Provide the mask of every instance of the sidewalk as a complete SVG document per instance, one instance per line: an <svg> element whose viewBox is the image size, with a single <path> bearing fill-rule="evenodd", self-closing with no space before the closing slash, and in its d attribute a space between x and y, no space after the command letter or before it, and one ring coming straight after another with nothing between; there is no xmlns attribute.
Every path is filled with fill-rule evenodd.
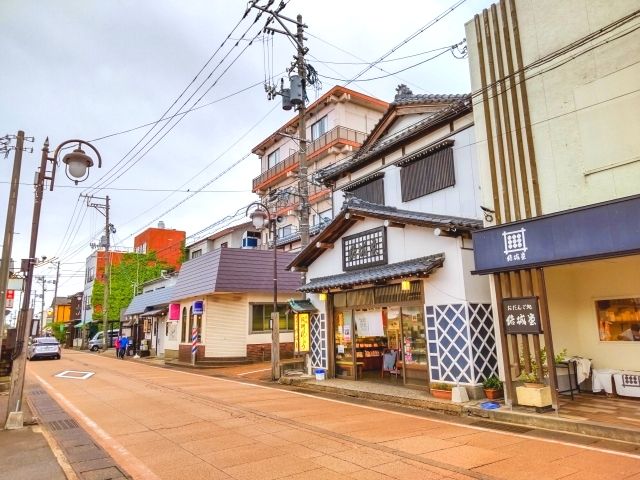
<svg viewBox="0 0 640 480"><path fill-rule="evenodd" d="M0 429L0 453L0 478L63 480L69 478L65 474L57 459L40 426L34 424L33 416L27 404L25 404L24 413L26 427L18 430L8 430ZM3 423L6 411L8 395L4 392L0 397L0 418Z"/></svg>

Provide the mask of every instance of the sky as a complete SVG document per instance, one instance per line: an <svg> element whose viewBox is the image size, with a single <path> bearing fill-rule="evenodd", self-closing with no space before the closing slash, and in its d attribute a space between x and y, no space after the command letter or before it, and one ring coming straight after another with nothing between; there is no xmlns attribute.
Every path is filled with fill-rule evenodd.
<svg viewBox="0 0 640 480"><path fill-rule="evenodd" d="M58 296L70 295L83 289L85 261L102 234L104 219L97 209L89 208L80 194L111 198L111 221L117 230L111 241L115 248L132 249L134 236L162 220L168 228L184 230L189 237L217 223L221 229L225 219L253 200L250 181L260 173L259 160L250 150L295 115L280 108L279 100L268 101L263 86L265 78L278 82L296 53L290 40L277 33L267 44L260 35L252 44L245 40L258 33L266 17L253 24L255 9L233 30L245 13L247 2L234 0L108 0L3 0L0 6L0 42L4 67L0 76L0 137L22 130L35 141L25 144L34 151L24 153L12 255L13 260L28 257L33 200L33 180L45 138L49 137L51 150L67 139L90 140L102 156L102 169L92 168L88 180L75 186L59 168L53 191L45 190L39 230L37 256L61 261ZM452 0L403 0L391 3L376 0L324 1L290 0L282 14L293 18L300 13L307 27L308 62L319 72L322 88L308 92L310 101L358 74L368 63L375 61L460 1ZM384 62L369 70L347 87L392 102L397 84L406 83L414 93L467 93L470 87L467 59L456 58L449 52L428 61L435 53L423 53L458 43L465 38L464 24L491 4L491 0L465 0L450 13L387 57ZM4 230L14 152L6 158L0 155L0 228ZM191 109L198 99L197 109L168 122L155 123L163 114ZM36 274L55 280L56 269L50 262L36 269ZM50 305L55 285L46 283L45 305ZM213 227L200 235L214 233ZM185 94L168 110L184 90Z"/></svg>

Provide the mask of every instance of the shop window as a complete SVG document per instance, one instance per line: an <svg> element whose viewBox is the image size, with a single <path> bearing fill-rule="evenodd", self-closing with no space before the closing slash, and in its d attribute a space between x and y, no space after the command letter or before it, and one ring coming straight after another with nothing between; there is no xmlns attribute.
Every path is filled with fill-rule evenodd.
<svg viewBox="0 0 640 480"><path fill-rule="evenodd" d="M600 341L636 341L640 342L640 297L627 298L602 300L595 301L599 335Z"/></svg>
<svg viewBox="0 0 640 480"><path fill-rule="evenodd" d="M270 332L271 330L270 326L271 314L273 311L273 303L269 304L251 304L251 333L257 333ZM280 331L293 331L294 327L294 316L287 313L290 305L286 304L278 304L279 320Z"/></svg>
<svg viewBox="0 0 640 480"><path fill-rule="evenodd" d="M424 158L407 163L399 162L401 166L401 187L402 201L406 202L446 188L455 185L455 178L453 156L453 149L450 147L435 152L429 155Z"/></svg>
<svg viewBox="0 0 640 480"><path fill-rule="evenodd" d="M271 168L277 164L280 160L280 150L278 149L268 154L267 158L268 168Z"/></svg>

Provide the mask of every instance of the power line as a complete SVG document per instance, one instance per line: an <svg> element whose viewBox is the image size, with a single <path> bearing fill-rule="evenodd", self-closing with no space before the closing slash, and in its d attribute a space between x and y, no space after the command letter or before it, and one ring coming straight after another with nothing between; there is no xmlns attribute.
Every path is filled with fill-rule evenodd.
<svg viewBox="0 0 640 480"><path fill-rule="evenodd" d="M157 192L164 193L168 192L179 193L191 193L194 191L190 189L171 189L130 187L102 187L98 190L104 190L108 188L109 190L118 191L152 192ZM240 190L236 189L225 189L223 190L199 190L199 193L246 193L251 192L251 190L243 189ZM56 186L56 188L80 189L85 187L72 185ZM20 185L28 186L32 186L32 183L25 182L21 182ZM8 184L11 182L5 181L0 181L0 184Z"/></svg>
<svg viewBox="0 0 640 480"><path fill-rule="evenodd" d="M451 45L441 47L429 50L410 55L380 61L379 63L389 63L425 55L427 54L450 49ZM368 65L372 62L364 61L364 60L357 62L344 62L320 60L316 58L315 61L322 64L341 65ZM355 58L359 58L357 56L315 35L308 33L308 35L344 52ZM376 66L379 69L384 72L385 71Z"/></svg>

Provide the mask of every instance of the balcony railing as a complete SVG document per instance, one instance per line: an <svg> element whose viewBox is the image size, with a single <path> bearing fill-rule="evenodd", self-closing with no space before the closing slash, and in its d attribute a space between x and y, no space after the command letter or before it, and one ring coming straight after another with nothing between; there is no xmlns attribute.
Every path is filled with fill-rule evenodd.
<svg viewBox="0 0 640 480"><path fill-rule="evenodd" d="M312 159L324 149L329 146L348 143L358 147L364 142L366 134L346 127L338 126L307 144L307 158ZM267 186L267 181L286 171L291 170L298 164L298 153L296 152L265 171L253 179L253 190L254 192Z"/></svg>

